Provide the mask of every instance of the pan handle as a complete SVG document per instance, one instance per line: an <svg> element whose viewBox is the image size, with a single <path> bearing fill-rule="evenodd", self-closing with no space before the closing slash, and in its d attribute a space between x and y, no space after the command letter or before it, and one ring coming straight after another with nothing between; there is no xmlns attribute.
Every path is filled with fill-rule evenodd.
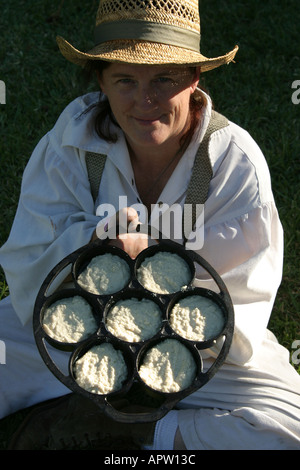
<svg viewBox="0 0 300 470"><path fill-rule="evenodd" d="M133 413L124 412L113 407L113 405L107 401L105 406L104 411L108 416L114 420L119 422L136 424L137 423L156 422L165 416L175 405L178 401L178 397L176 400L167 402L168 403L163 404L158 408L148 412L131 412Z"/></svg>

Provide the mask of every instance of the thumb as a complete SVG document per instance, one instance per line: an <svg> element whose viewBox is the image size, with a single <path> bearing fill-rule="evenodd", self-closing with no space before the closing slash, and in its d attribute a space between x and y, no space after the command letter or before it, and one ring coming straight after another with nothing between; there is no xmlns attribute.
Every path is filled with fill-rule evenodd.
<svg viewBox="0 0 300 470"><path fill-rule="evenodd" d="M140 222L139 221L139 217L138 213L134 208L130 207L127 207L120 210L117 215L117 219L119 226L123 228L127 232L135 231L136 227Z"/></svg>

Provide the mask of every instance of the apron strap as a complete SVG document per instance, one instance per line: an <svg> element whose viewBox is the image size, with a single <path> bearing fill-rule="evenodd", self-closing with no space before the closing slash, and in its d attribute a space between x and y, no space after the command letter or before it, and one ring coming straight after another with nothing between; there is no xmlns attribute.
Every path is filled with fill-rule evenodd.
<svg viewBox="0 0 300 470"><path fill-rule="evenodd" d="M89 181L90 183L91 191L94 202L96 201L98 194L101 180L107 156L103 154L101 154L90 152L86 152L86 163Z"/></svg>
<svg viewBox="0 0 300 470"><path fill-rule="evenodd" d="M227 118L213 110L209 124L205 134L199 146L195 159L185 201L185 204L191 204L192 210L192 227L194 227L196 221L200 214L197 213L197 205L204 205L207 199L209 187L213 173L209 156L209 143L211 135L215 132L229 125Z"/></svg>

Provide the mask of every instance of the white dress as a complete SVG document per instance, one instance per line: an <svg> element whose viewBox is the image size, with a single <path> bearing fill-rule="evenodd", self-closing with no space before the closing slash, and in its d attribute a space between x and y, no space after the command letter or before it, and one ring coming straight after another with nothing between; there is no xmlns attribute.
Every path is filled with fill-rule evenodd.
<svg viewBox="0 0 300 470"><path fill-rule="evenodd" d="M296 449L300 448L300 377L290 364L288 351L279 345L267 328L277 290L281 281L283 252L283 234L272 192L268 167L259 148L247 132L231 122L229 126L213 134L208 148L213 171L213 176L204 210L204 243L199 252L218 272L228 287L235 308L235 331L232 346L225 365L207 385L181 402L180 410L172 411L157 424L153 449L172 449L174 437L178 424L187 449ZM62 113L53 129L43 137L35 149L24 172L20 201L9 238L0 250L0 262L5 272L11 295L0 303L0 339L5 346L5 364L0 364L0 418L27 406L69 392L46 368L36 348L32 332L32 313L36 296L42 282L51 269L63 258L88 242L101 219L101 205L108 204L118 208L138 204L139 198L124 136L118 128L118 143L107 143L97 136L93 127L93 121L98 93L91 93L75 100ZM202 123L159 198L159 202L170 205L177 203L183 205L196 151L207 127L211 112L210 99L204 111ZM92 200L85 161L85 151L102 153L108 156L96 203ZM214 289L213 284L200 269L197 275L197 284ZM207 352L204 362L206 367L216 353L218 346ZM155 225L155 211L147 221ZM60 362L61 352L54 352L56 360Z"/></svg>

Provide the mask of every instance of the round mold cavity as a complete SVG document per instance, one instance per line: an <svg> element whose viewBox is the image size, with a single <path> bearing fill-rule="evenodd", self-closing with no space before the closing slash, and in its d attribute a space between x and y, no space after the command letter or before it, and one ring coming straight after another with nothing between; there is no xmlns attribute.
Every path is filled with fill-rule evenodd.
<svg viewBox="0 0 300 470"><path fill-rule="evenodd" d="M139 289L127 289L120 293L112 296L105 306L103 318L103 322L106 329L113 336L127 343L143 343L158 335L164 325L165 315L163 309L163 305L156 296L149 292ZM123 307L123 311L114 314L115 307ZM113 314L116 323L115 327L110 321ZM127 329L126 321L130 322Z"/></svg>
<svg viewBox="0 0 300 470"><path fill-rule="evenodd" d="M195 343L203 349L211 346L219 337L223 335L226 329L228 317L227 308L220 295L208 289L200 288L196 287L186 292L176 293L171 300L168 305L166 314L169 326L174 333L188 341ZM181 302L183 303L185 312L175 313L179 316L178 327L173 327L171 319L172 315L176 315L173 310ZM189 328L189 332L193 331L194 336L190 336L188 332L184 331L184 326ZM186 309L189 309L189 304L194 311L190 316ZM207 323L207 318L210 323ZM191 300L191 304L188 301ZM197 301L198 297L199 303Z"/></svg>
<svg viewBox="0 0 300 470"><path fill-rule="evenodd" d="M40 309L39 316L40 326L44 336L51 345L59 349L69 351L73 350L76 346L86 340L90 337L96 334L100 326L102 316L103 308L101 304L93 299L91 299L89 295L84 292L80 292L76 289L64 289L56 292L47 298L42 305ZM55 304L59 305L68 304L70 299L74 299L79 298L79 301L83 300L85 305L90 308L95 324L95 328L83 333L80 338L75 339L71 341L60 339L53 331L51 335L49 328L45 328L45 323L44 318L49 308L53 307ZM72 319L66 317L66 322L65 326L68 327L69 333L74 326L74 337L76 333L74 324L72 328ZM84 316L78 311L75 315L79 323L81 319L84 322ZM72 309L68 310L70 314Z"/></svg>
<svg viewBox="0 0 300 470"><path fill-rule="evenodd" d="M146 289L159 295L169 295L186 289L193 284L195 276L195 265L184 249L179 246L174 246L173 244L166 241L158 245L154 245L144 250L137 256L134 268L135 279ZM158 268L157 274L152 272L153 279L155 284L159 284L167 286L169 278L170 282L169 288L153 289L141 279L141 269L146 263L157 264ZM174 282L174 276L179 274L182 279L177 282ZM176 265L171 262L176 260Z"/></svg>
<svg viewBox="0 0 300 470"><path fill-rule="evenodd" d="M117 396L125 393L130 389L134 376L135 371L134 367L135 365L134 354L119 341L112 340L107 337L89 341L80 346L72 353L69 363L69 372L74 384L73 388L95 397ZM78 364L85 358L86 360L85 367L80 363L80 368L88 367L88 361L90 361L90 366L87 378L89 382L86 384L83 383L84 378L79 379ZM118 385L113 385L107 386L107 382L112 378L113 380L117 379L120 381ZM95 359L98 356L104 360L95 366ZM93 353L93 358L89 358L89 353Z"/></svg>
<svg viewBox="0 0 300 470"><path fill-rule="evenodd" d="M81 289L93 295L102 296L115 294L128 286L131 280L133 271L133 265L132 260L126 252L114 246L108 245L95 246L88 249L88 248L81 253L74 262L73 267L73 273L75 284ZM102 275L102 288L100 286L94 290L85 285L79 280L79 276L89 267L91 266L91 263L96 263L99 277L96 281L100 283L100 279ZM105 289L105 283L109 282L109 283L117 281L118 284L114 289L112 285ZM95 270L93 276L95 281ZM109 266L112 261L111 267Z"/></svg>
<svg viewBox="0 0 300 470"><path fill-rule="evenodd" d="M197 382L198 377L201 375L203 367L201 355L195 345L189 342L185 342L183 338L165 337L161 337L148 342L139 352L137 359L137 372L140 382L143 383L150 394L159 395L169 398L174 395L180 400L180 396L184 397L198 387ZM159 377L163 382L170 376L174 377L174 372L178 365L178 359L184 362L180 365L180 369L177 373L177 380L183 383L177 385L171 384L161 386L153 383ZM149 360L152 364L150 368L141 373L141 369L145 364L145 360L148 360L149 354L153 357ZM146 380L143 377L144 373L148 376ZM189 378L185 377L186 373L190 374Z"/></svg>

